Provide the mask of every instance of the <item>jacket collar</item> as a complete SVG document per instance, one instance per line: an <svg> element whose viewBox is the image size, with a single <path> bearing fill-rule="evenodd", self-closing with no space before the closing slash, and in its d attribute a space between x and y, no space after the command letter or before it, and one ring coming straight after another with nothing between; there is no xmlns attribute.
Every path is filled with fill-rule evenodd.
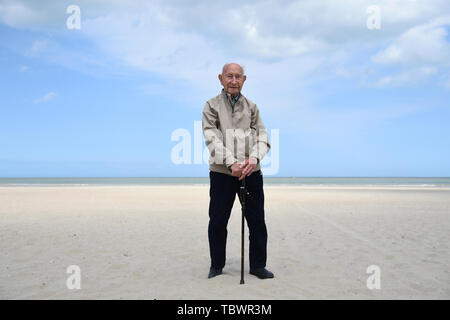
<svg viewBox="0 0 450 320"><path fill-rule="evenodd" d="M229 101L233 106L241 97L242 95L239 91L238 97L234 99L231 94L225 91L225 89L222 89L222 90L221 94L224 95L225 98L229 100Z"/></svg>

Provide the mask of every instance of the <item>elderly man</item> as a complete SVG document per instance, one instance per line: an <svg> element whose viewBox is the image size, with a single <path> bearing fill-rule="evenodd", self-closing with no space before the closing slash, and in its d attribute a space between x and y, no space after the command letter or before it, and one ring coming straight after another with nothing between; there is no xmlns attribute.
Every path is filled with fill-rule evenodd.
<svg viewBox="0 0 450 320"><path fill-rule="evenodd" d="M254 275L261 279L273 278L274 274L266 269L267 249L267 231L264 216L264 204L263 177L260 167L260 162L270 149L269 139L258 109L256 105L240 93L246 79L243 68L238 63L228 63L223 67L222 72L218 77L223 88L220 94L206 102L202 116L202 123L205 142L210 152L210 193L208 233L211 263L208 279L220 275L225 265L226 253L227 225L236 195L240 188L241 180L245 178L247 190L245 216L249 229L249 254L250 274Z"/></svg>

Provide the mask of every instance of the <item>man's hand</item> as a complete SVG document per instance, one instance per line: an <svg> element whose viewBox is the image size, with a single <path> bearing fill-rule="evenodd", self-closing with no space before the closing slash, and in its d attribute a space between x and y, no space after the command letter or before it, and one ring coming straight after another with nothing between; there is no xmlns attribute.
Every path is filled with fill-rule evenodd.
<svg viewBox="0 0 450 320"><path fill-rule="evenodd" d="M236 162L231 166L232 174L232 176L239 177L243 176L242 175L242 169L241 167L242 163Z"/></svg>
<svg viewBox="0 0 450 320"><path fill-rule="evenodd" d="M245 178L245 176L247 176L251 175L255 168L257 164L257 159L253 157L249 157L251 158L247 158L243 163L240 164L241 171L242 169L241 175L239 178L239 180L241 180Z"/></svg>

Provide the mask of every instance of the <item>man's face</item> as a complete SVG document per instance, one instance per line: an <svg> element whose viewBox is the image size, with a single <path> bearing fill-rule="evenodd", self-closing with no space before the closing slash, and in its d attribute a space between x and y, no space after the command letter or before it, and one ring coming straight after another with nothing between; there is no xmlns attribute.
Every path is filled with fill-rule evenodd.
<svg viewBox="0 0 450 320"><path fill-rule="evenodd" d="M234 96L236 96L241 90L246 78L241 67L236 64L230 64L223 70L222 74L219 74L219 79L225 90L227 92Z"/></svg>

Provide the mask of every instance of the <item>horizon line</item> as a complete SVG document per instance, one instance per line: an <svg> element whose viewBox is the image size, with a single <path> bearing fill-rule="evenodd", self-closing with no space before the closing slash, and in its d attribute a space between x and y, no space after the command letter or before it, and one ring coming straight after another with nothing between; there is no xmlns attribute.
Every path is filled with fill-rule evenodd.
<svg viewBox="0 0 450 320"><path fill-rule="evenodd" d="M85 178L110 179L118 179L135 178L139 179L154 178L210 178L207 176L38 176L36 177L0 177L0 179L26 179L49 178L72 178L81 179ZM326 178L380 178L450 178L450 176L273 176L264 176L264 178Z"/></svg>

